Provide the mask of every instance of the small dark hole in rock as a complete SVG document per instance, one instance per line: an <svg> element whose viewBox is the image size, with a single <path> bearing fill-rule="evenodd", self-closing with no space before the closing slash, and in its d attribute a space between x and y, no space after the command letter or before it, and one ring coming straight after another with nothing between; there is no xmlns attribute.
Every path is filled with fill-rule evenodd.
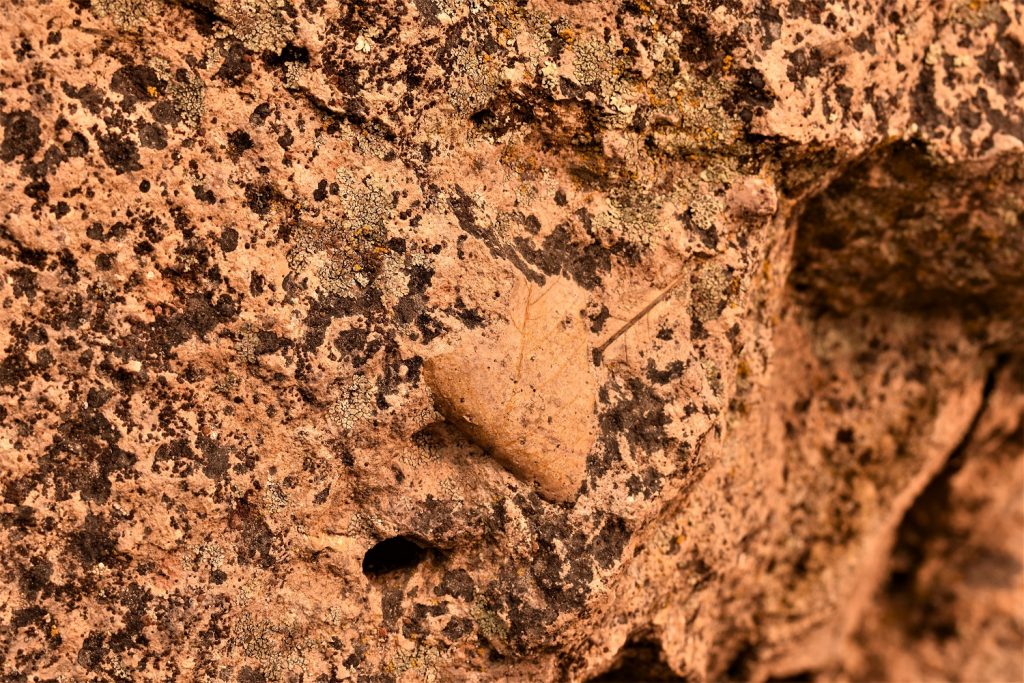
<svg viewBox="0 0 1024 683"><path fill-rule="evenodd" d="M773 677L768 679L769 683L812 683L815 679L815 675L809 671L803 671L796 673L780 677Z"/></svg>
<svg viewBox="0 0 1024 683"><path fill-rule="evenodd" d="M496 119L494 112L487 107L476 112L470 116L470 120L476 125L480 126L486 123L492 122Z"/></svg>
<svg viewBox="0 0 1024 683"><path fill-rule="evenodd" d="M377 578L401 570L415 568L428 557L431 551L407 536L396 536L379 542L367 551L362 562L362 568L365 575L371 578Z"/></svg>

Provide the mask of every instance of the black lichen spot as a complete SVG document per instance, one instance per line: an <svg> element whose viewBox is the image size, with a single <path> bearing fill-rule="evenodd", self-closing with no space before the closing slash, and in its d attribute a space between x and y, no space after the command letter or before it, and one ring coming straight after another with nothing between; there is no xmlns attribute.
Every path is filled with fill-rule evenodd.
<svg viewBox="0 0 1024 683"><path fill-rule="evenodd" d="M557 538L567 545L583 546L565 538L565 534L560 532L548 535L540 534L537 540L538 547L530 568L534 581L550 605L561 611L569 611L577 609L584 604L590 591L589 585L593 578L593 573L590 563L578 552L573 552L572 548L568 549L564 562L556 546L552 541Z"/></svg>
<svg viewBox="0 0 1024 683"><path fill-rule="evenodd" d="M197 438L196 443L203 455L203 472L209 479L218 479L224 476L228 469L229 459L229 450L212 439L201 433Z"/></svg>
<svg viewBox="0 0 1024 683"><path fill-rule="evenodd" d="M635 455L668 450L672 440L664 429L673 419L665 412L665 402L650 385L637 378L628 378L623 386L618 389L628 395L607 408L599 417L601 432L599 440L603 447L601 451L588 456L587 467L592 477L600 477L616 462L622 458L619 446L619 437L623 436L629 443ZM607 402L608 388L602 388L599 393L602 402Z"/></svg>
<svg viewBox="0 0 1024 683"><path fill-rule="evenodd" d="M422 336L422 343L428 343L442 335L446 330L444 325L428 314L424 312L419 314L415 321L416 326Z"/></svg>
<svg viewBox="0 0 1024 683"><path fill-rule="evenodd" d="M57 500L67 500L75 490L83 500L102 503L107 501L111 491L113 475L131 476L131 471L136 461L136 456L118 447L121 434L99 409L100 403L91 400L89 406L73 418L61 425L51 444L40 459L38 467L40 476L52 475ZM90 397L96 398L99 392L90 392Z"/></svg>
<svg viewBox="0 0 1024 683"><path fill-rule="evenodd" d="M284 131L277 139L279 146L286 151L294 144L294 136L290 128L286 127Z"/></svg>
<svg viewBox="0 0 1024 683"><path fill-rule="evenodd" d="M165 352L195 336L202 338L219 325L227 323L235 319L238 314L238 304L226 294L222 294L216 301L201 295L188 295L183 298L181 310L159 317L142 331L146 335L148 344L154 350Z"/></svg>
<svg viewBox="0 0 1024 683"><path fill-rule="evenodd" d="M464 569L456 569L445 573L439 586L435 587L434 592L437 596L448 595L458 598L467 602L473 602L475 595L475 585L469 573Z"/></svg>
<svg viewBox="0 0 1024 683"><path fill-rule="evenodd" d="M24 189L24 194L40 203L45 203L48 199L48 194L50 187L49 183L45 180L38 180L27 183Z"/></svg>
<svg viewBox="0 0 1024 683"><path fill-rule="evenodd" d="M531 264L537 267L547 275L565 274L586 289L593 289L601 285L600 273L609 271L611 266L611 254L599 244L593 241L586 243L576 240L566 224L559 226L543 240L542 246L538 249L533 249L528 241L523 238L516 239L516 245L520 254Z"/></svg>
<svg viewBox="0 0 1024 683"><path fill-rule="evenodd" d="M238 129L228 134L228 139L229 149L232 156L237 159L245 152L253 148L254 144L252 137L249 133L242 129Z"/></svg>
<svg viewBox="0 0 1024 683"><path fill-rule="evenodd" d="M267 65L280 67L290 62L297 62L303 64L308 64L310 60L310 56L308 48L288 42L277 55L266 51L263 56L263 60Z"/></svg>
<svg viewBox="0 0 1024 683"><path fill-rule="evenodd" d="M252 68L245 49L241 42L233 39L229 44L223 61L215 76L235 86L241 85L251 73Z"/></svg>
<svg viewBox="0 0 1024 683"><path fill-rule="evenodd" d="M239 531L237 547L238 562L255 565L267 570L274 565L276 561L271 551L274 538L272 531L263 516L257 508L248 502L247 497L239 500L229 517L229 527Z"/></svg>
<svg viewBox="0 0 1024 683"><path fill-rule="evenodd" d="M232 252L237 248L239 237L238 231L231 227L227 227L222 232L219 238L219 244L223 252L227 253Z"/></svg>
<svg viewBox="0 0 1024 683"><path fill-rule="evenodd" d="M30 111L18 111L10 114L0 114L0 121L4 128L4 138L0 146L0 160L10 162L20 155L27 161L32 158L41 146L41 128L39 120Z"/></svg>
<svg viewBox="0 0 1024 683"><path fill-rule="evenodd" d="M35 509L31 507L23 505L18 505L12 512L0 513L0 526L22 530L26 530L35 527L37 522L35 515ZM6 418L6 408L0 411L0 423ZM4 495L5 501L8 497Z"/></svg>
<svg viewBox="0 0 1024 683"><path fill-rule="evenodd" d="M245 189L246 203L249 208L255 213L260 216L266 216L270 211L271 205L277 194L273 187L267 185L261 186L248 185Z"/></svg>
<svg viewBox="0 0 1024 683"><path fill-rule="evenodd" d="M101 112L107 102L104 96L104 92L92 84L87 84L77 89L65 82L61 82L61 88L66 96L79 100L91 114L97 115Z"/></svg>
<svg viewBox="0 0 1024 683"><path fill-rule="evenodd" d="M102 156L106 164L115 170L118 175L129 172L142 170L138 148L135 142L125 136L112 133L107 135L99 134L98 141Z"/></svg>
<svg viewBox="0 0 1024 683"><path fill-rule="evenodd" d="M824 58L821 51L817 48L800 48L785 55L789 61L787 68L787 78L799 88L805 85L806 79L819 77L824 67Z"/></svg>
<svg viewBox="0 0 1024 683"><path fill-rule="evenodd" d="M45 625L46 619L49 614L45 609L36 605L16 610L12 614L11 626L16 629L22 629L31 626L41 626Z"/></svg>
<svg viewBox="0 0 1024 683"><path fill-rule="evenodd" d="M593 555L602 569L608 569L620 559L623 549L631 537L631 533L626 523L622 518L613 515L608 517L591 543L591 550Z"/></svg>
<svg viewBox="0 0 1024 683"><path fill-rule="evenodd" d="M69 546L79 560L83 568L89 569L101 563L108 567L114 567L122 563L125 559L124 555L118 550L112 527L104 516L89 513L81 527L71 535Z"/></svg>
<svg viewBox="0 0 1024 683"><path fill-rule="evenodd" d="M472 633L474 626L474 622L468 618L452 617L442 631L443 637L453 642L457 641Z"/></svg>
<svg viewBox="0 0 1024 683"><path fill-rule="evenodd" d="M101 632L91 632L85 639L77 655L77 663L87 671L92 671L102 662L107 653L107 649L104 645L105 635Z"/></svg>
<svg viewBox="0 0 1024 683"><path fill-rule="evenodd" d="M35 270L25 267L18 267L8 272L9 277L13 280L13 291L16 298L23 296L30 300L34 300L37 291L38 281L37 283L38 274Z"/></svg>
<svg viewBox="0 0 1024 683"><path fill-rule="evenodd" d="M138 133L141 144L146 148L161 150L167 147L167 137L164 128L160 125L147 122L140 122L138 125Z"/></svg>
<svg viewBox="0 0 1024 683"><path fill-rule="evenodd" d="M545 284L546 278L532 269L512 246L502 242L490 227L481 226L476 219L473 200L461 187L456 186L455 190L458 197L449 199L449 206L462 229L472 236L484 242L490 252L494 257L509 261L530 281L540 285Z"/></svg>
<svg viewBox="0 0 1024 683"><path fill-rule="evenodd" d="M288 338L280 336L269 330L260 330L256 335L256 342L253 349L253 353L257 356L262 356L272 354L292 346L292 342Z"/></svg>
<svg viewBox="0 0 1024 683"><path fill-rule="evenodd" d="M152 467L152 472L160 472L160 463L167 462L171 463L173 473L183 476L187 476L192 473L193 465L198 459L187 440L178 438L168 443L161 444L156 450Z"/></svg>
<svg viewBox="0 0 1024 683"><path fill-rule="evenodd" d="M626 482L626 487L629 494L633 496L641 495L648 499L652 498L662 489L662 476L657 470L652 467L648 467L641 473L633 473Z"/></svg>
<svg viewBox="0 0 1024 683"><path fill-rule="evenodd" d="M253 272L250 277L249 291L252 296L260 296L263 292L266 285L266 278L261 274Z"/></svg>
<svg viewBox="0 0 1024 683"><path fill-rule="evenodd" d="M121 108L131 112L139 101L145 102L154 99L160 92L162 85L161 80L154 69L145 65L129 64L118 69L114 74L111 81L111 89L122 96Z"/></svg>
<svg viewBox="0 0 1024 683"><path fill-rule="evenodd" d="M256 126L261 126L271 114L271 107L269 103L265 102L257 106L250 115L249 119L252 124Z"/></svg>
<svg viewBox="0 0 1024 683"><path fill-rule="evenodd" d="M314 496L313 503L316 505L321 505L325 503L328 499L330 492L330 484L321 490Z"/></svg>
<svg viewBox="0 0 1024 683"><path fill-rule="evenodd" d="M772 107L775 97L770 91L761 73L754 68L745 68L737 71L735 75L736 83L733 99L725 101L725 108L728 113L737 115L744 123L750 123L754 115L760 115Z"/></svg>
<svg viewBox="0 0 1024 683"><path fill-rule="evenodd" d="M24 345L13 345L6 350L6 355L0 362L0 386L16 386L30 377L33 373L33 365L24 350Z"/></svg>
<svg viewBox="0 0 1024 683"><path fill-rule="evenodd" d="M246 665L241 667L237 679L238 683L267 683L266 675L258 669Z"/></svg>
<svg viewBox="0 0 1024 683"><path fill-rule="evenodd" d="M212 190L205 188L202 184L192 185L193 193L196 199L212 205L216 203L216 197Z"/></svg>
<svg viewBox="0 0 1024 683"><path fill-rule="evenodd" d="M30 602L36 599L41 594L46 597L54 588L51 579L53 572L53 565L45 557L37 556L31 559L28 566L20 576L19 583L22 593L26 600Z"/></svg>
<svg viewBox="0 0 1024 683"><path fill-rule="evenodd" d="M321 180L318 185L319 186L314 190L313 195L314 201L321 202L327 199L328 193L328 184L326 180Z"/></svg>
<svg viewBox="0 0 1024 683"><path fill-rule="evenodd" d="M181 117L174 103L168 99L163 99L158 101L151 107L150 111L155 121L161 124L173 126L181 121Z"/></svg>
<svg viewBox="0 0 1024 683"><path fill-rule="evenodd" d="M455 313L468 329L474 329L483 325L485 320L479 310L474 308L468 308L460 296L456 298L454 314Z"/></svg>
<svg viewBox="0 0 1024 683"><path fill-rule="evenodd" d="M658 370L652 358L649 362L647 369L647 377L651 382L664 385L681 376L685 370L685 364L680 360L673 361L663 370Z"/></svg>
<svg viewBox="0 0 1024 683"><path fill-rule="evenodd" d="M406 620L402 629L402 633L407 639L414 640L420 640L427 636L429 625L429 617L437 617L447 613L447 605L443 604L431 605L420 603L415 603L410 618Z"/></svg>
<svg viewBox="0 0 1024 683"><path fill-rule="evenodd" d="M610 312L606 305L602 304L600 310L594 314L588 316L592 323L590 329L594 333L599 333L603 329L606 322L610 317Z"/></svg>
<svg viewBox="0 0 1024 683"><path fill-rule="evenodd" d="M85 156L88 152L90 147L87 138L82 134L78 132L73 132L70 137L62 146L66 155L70 158Z"/></svg>
<svg viewBox="0 0 1024 683"><path fill-rule="evenodd" d="M365 291L360 298L343 297L333 294L314 300L311 305L304 325L306 329L302 343L302 347L309 352L315 351L324 341L327 328L333 319L359 314L367 315L378 310L382 304L379 291L372 288Z"/></svg>
<svg viewBox="0 0 1024 683"><path fill-rule="evenodd" d="M716 249L718 245L719 241L717 230L714 226L710 226L705 229L695 225L695 229L698 233L703 244L710 249Z"/></svg>

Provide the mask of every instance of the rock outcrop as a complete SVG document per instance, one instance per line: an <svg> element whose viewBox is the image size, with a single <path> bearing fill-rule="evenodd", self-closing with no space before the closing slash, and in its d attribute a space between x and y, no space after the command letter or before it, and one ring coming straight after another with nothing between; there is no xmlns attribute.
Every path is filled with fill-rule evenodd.
<svg viewBox="0 0 1024 683"><path fill-rule="evenodd" d="M1024 668L1024 10L1015 0L724 0L365 0L15 0L6 4L0 44L0 676L5 681L882 680L1021 680Z"/></svg>

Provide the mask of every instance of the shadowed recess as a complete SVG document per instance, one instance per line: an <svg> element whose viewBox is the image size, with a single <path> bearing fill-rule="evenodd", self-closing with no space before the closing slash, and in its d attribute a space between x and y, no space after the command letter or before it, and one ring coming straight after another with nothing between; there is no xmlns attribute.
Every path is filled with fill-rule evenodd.
<svg viewBox="0 0 1024 683"><path fill-rule="evenodd" d="M628 642L619 652L614 666L608 671L591 680L591 683L628 682L634 683L645 682L681 682L687 680L677 674L665 663L661 645L654 641L645 639Z"/></svg>
<svg viewBox="0 0 1024 683"><path fill-rule="evenodd" d="M429 549L410 538L405 536L396 536L381 541L369 549L363 557L362 566L363 573L370 578L379 578L402 570L413 569L424 561L430 553Z"/></svg>

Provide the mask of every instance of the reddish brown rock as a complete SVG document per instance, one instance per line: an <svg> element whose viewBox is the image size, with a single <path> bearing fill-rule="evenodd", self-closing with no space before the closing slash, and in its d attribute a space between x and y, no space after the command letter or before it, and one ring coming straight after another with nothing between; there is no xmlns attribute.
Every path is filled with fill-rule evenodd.
<svg viewBox="0 0 1024 683"><path fill-rule="evenodd" d="M424 0L328 3L317 0L20 0L6 7L0 56L0 681L824 680L1024 680L1022 449L1024 246L1024 30L1019 2L944 2Z"/></svg>

